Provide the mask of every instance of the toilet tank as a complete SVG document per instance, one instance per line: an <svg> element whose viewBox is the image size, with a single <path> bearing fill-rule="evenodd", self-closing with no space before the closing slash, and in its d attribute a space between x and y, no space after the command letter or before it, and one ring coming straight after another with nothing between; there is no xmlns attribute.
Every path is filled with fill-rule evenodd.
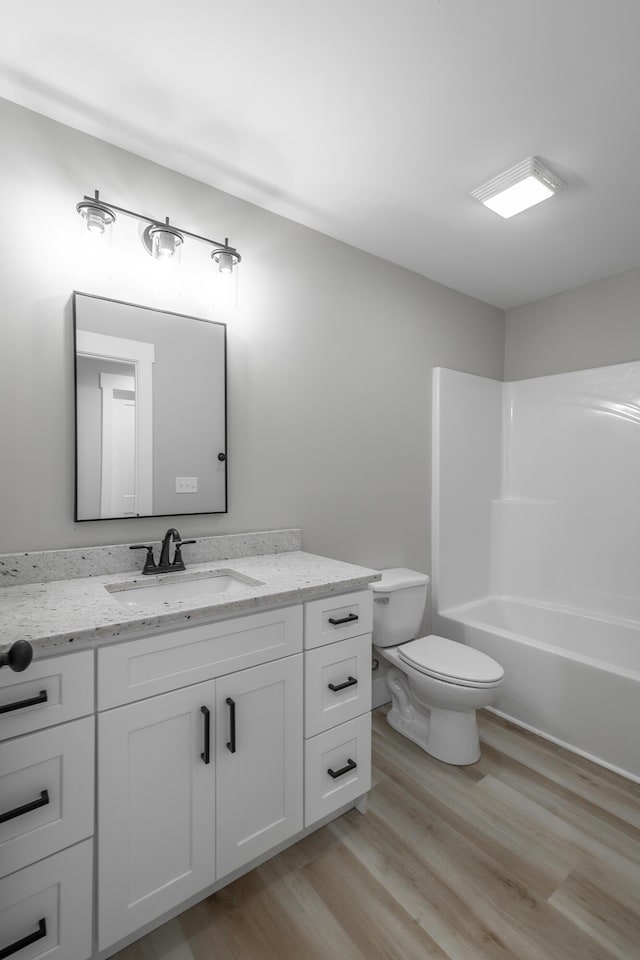
<svg viewBox="0 0 640 960"><path fill-rule="evenodd" d="M382 580L368 584L373 593L373 644L380 647L393 646L417 638L426 606L429 577L419 572L403 568L392 568L380 571Z"/></svg>

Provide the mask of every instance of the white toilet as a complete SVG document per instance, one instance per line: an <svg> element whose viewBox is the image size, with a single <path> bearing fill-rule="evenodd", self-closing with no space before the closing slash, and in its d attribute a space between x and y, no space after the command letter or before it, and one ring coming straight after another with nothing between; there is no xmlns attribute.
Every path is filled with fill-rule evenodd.
<svg viewBox="0 0 640 960"><path fill-rule="evenodd" d="M382 580L369 584L373 594L373 636L374 654L386 661L388 685L393 706L386 717L390 725L435 758L454 765L464 765L476 762L481 757L475 711L492 703L497 697L504 675L503 667L481 651L436 635L416 638L426 606L429 576L403 568L381 570Z"/></svg>

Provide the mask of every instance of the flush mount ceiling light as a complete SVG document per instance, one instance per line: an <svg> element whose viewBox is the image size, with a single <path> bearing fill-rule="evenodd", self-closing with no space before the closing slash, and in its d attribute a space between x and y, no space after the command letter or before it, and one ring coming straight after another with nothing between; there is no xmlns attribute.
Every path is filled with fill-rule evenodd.
<svg viewBox="0 0 640 960"><path fill-rule="evenodd" d="M147 224L142 234L142 242L149 255L160 261L169 261L175 258L186 237L205 243L214 248L211 255L221 274L230 274L241 260L241 256L236 249L230 246L226 237L224 243L170 225L168 216L163 222L99 199L99 190L95 190L94 197L84 196L82 201L76 205L76 209L85 221L87 229L93 233L103 233L116 221L116 212L143 222Z"/></svg>
<svg viewBox="0 0 640 960"><path fill-rule="evenodd" d="M564 189L565 183L550 170L537 157L530 157L499 175L472 192L472 196L505 219L513 216L547 199Z"/></svg>

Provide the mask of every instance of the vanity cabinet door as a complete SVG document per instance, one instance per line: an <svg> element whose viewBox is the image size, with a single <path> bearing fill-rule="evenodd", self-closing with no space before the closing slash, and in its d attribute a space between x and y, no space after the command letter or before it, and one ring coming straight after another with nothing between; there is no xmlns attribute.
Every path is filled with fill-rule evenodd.
<svg viewBox="0 0 640 960"><path fill-rule="evenodd" d="M216 840L216 878L220 879L301 830L303 813L302 658L300 654L231 674L217 680L216 749L217 753L216 802L218 833Z"/></svg>
<svg viewBox="0 0 640 960"><path fill-rule="evenodd" d="M177 905L214 882L214 707L215 681L209 681L99 714L98 723L98 815L100 825L98 847L98 942L101 951Z"/></svg>

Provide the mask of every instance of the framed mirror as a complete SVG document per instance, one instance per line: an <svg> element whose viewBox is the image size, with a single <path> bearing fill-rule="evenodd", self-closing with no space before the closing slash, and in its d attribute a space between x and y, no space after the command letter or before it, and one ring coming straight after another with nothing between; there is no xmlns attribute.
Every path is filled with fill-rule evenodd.
<svg viewBox="0 0 640 960"><path fill-rule="evenodd" d="M219 323L74 291L76 476L75 521L227 512L226 415L226 324Z"/></svg>

